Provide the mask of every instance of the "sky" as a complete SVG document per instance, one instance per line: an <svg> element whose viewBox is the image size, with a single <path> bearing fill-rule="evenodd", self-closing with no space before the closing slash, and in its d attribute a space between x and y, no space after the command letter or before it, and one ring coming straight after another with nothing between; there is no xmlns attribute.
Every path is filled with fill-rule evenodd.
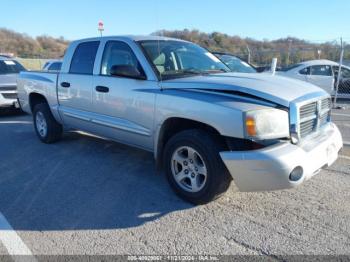
<svg viewBox="0 0 350 262"><path fill-rule="evenodd" d="M104 21L105 30L104 35L140 34L146 35L161 29L171 30L194 29L209 33L216 31L232 35L254 38L259 40L266 39L271 40L289 36L293 36L315 42L331 41L343 37L350 40L350 29L348 21L350 6L350 0L237 0L84 0L0 0L1 13L0 18L0 27L27 34L31 36L46 35L57 37L61 36L70 40L98 36L97 25L100 20Z"/></svg>

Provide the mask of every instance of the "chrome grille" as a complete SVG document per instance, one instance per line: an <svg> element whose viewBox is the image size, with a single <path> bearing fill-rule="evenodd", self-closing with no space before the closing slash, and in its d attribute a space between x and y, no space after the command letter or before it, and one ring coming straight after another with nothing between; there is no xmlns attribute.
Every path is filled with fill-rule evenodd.
<svg viewBox="0 0 350 262"><path fill-rule="evenodd" d="M320 126L322 126L327 123L329 118L329 114L324 114L324 115L320 117L319 122L320 122Z"/></svg>
<svg viewBox="0 0 350 262"><path fill-rule="evenodd" d="M300 135L301 137L305 137L306 136L312 132L316 129L317 123L316 119L312 119L301 123L300 126Z"/></svg>
<svg viewBox="0 0 350 262"><path fill-rule="evenodd" d="M321 100L308 103L304 105L299 108L299 135L301 139L312 133L316 131L330 120L330 116L331 102L330 98L326 98Z"/></svg>
<svg viewBox="0 0 350 262"><path fill-rule="evenodd" d="M321 110L327 110L331 109L331 99L329 98L325 99L324 98L321 102Z"/></svg>
<svg viewBox="0 0 350 262"><path fill-rule="evenodd" d="M313 103L307 104L301 107L300 110L300 119L304 119L309 118L315 116L316 118L317 106L317 102L315 102Z"/></svg>

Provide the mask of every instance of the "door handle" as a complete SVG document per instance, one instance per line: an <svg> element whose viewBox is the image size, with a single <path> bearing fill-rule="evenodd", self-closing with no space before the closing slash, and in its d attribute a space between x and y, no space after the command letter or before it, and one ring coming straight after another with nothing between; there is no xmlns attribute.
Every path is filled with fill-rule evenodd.
<svg viewBox="0 0 350 262"><path fill-rule="evenodd" d="M62 82L60 85L62 86L60 87L69 88L70 87L70 83L66 82Z"/></svg>
<svg viewBox="0 0 350 262"><path fill-rule="evenodd" d="M109 91L109 88L104 86L96 86L96 88L95 88L97 92L106 93L110 92Z"/></svg>

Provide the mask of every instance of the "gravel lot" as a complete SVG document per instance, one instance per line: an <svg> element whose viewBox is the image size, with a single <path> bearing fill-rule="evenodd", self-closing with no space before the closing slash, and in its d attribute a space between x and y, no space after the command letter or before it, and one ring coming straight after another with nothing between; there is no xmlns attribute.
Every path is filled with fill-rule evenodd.
<svg viewBox="0 0 350 262"><path fill-rule="evenodd" d="M164 176L156 174L151 154L102 139L77 133L68 133L60 143L52 145L44 145L36 138L31 121L31 116L2 112L0 118L0 211L5 217L31 252L36 255L71 254L249 254L263 254L272 256L289 254L350 255L350 147L346 146L336 164L318 175L297 189L273 192L257 193L238 193L234 185L224 197L208 205L195 207L177 198L169 187ZM333 119L341 128L345 140L350 141L350 109L342 110L335 110ZM6 250L0 241L0 254L6 254Z"/></svg>

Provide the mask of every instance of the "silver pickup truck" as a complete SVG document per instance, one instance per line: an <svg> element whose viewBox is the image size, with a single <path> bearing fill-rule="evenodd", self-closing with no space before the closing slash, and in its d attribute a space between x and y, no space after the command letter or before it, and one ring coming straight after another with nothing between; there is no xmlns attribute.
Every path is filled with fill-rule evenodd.
<svg viewBox="0 0 350 262"><path fill-rule="evenodd" d="M331 121L331 100L328 94L312 84L282 77L260 74L233 73L215 56L197 45L184 41L153 36L141 37L123 36L86 39L72 42L65 55L60 73L36 72L22 72L18 80L19 102L23 110L32 114L37 135L45 143L53 143L60 139L64 129L81 130L153 152L158 167L163 168L172 187L178 195L190 202L198 204L206 203L218 197L228 189L232 179L241 191L261 191L294 188L336 161L343 140L338 129Z"/></svg>

